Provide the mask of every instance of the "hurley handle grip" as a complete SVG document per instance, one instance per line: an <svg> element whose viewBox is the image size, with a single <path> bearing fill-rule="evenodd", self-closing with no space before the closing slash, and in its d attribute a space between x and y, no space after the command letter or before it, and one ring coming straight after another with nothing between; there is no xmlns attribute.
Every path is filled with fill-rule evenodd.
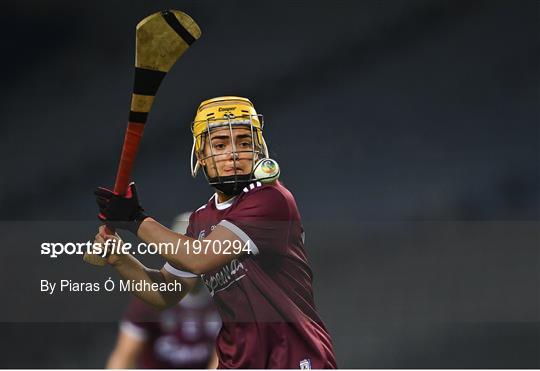
<svg viewBox="0 0 540 371"><path fill-rule="evenodd" d="M145 125L143 123L135 122L128 122L128 124L125 133L124 142L114 188L114 192L122 195L126 193L131 176L136 156L143 134Z"/></svg>
<svg viewBox="0 0 540 371"><path fill-rule="evenodd" d="M114 192L121 195L125 194L127 190L131 176L137 152L143 135L144 127L144 123L132 122L128 122L125 134L121 157L115 181ZM91 254L85 253L83 260L90 264L98 266L104 266L107 264L106 260L97 254ZM105 232L110 235L114 235L116 231L112 228L106 227Z"/></svg>

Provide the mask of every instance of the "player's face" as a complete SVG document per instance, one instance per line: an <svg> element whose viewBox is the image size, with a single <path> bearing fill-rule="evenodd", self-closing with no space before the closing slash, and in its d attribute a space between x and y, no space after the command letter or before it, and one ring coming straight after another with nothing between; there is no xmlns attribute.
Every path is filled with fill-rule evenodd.
<svg viewBox="0 0 540 371"><path fill-rule="evenodd" d="M201 165L206 166L208 177L239 175L246 175L251 173L253 164L253 148L252 133L249 128L240 127L232 129L232 139L231 136L231 130L227 127L212 129L210 138L206 137Z"/></svg>

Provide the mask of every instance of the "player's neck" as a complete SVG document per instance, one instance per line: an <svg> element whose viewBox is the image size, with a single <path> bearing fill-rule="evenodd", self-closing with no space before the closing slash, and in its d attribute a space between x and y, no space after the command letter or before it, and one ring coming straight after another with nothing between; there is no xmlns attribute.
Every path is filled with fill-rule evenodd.
<svg viewBox="0 0 540 371"><path fill-rule="evenodd" d="M217 196L219 204L227 201L234 197L233 195L227 195L219 191L216 191Z"/></svg>

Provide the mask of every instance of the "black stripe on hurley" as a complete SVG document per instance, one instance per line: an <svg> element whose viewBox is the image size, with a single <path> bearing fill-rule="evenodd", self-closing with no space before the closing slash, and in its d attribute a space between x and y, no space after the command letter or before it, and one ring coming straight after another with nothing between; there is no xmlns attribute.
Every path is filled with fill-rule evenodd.
<svg viewBox="0 0 540 371"><path fill-rule="evenodd" d="M161 82L165 76L166 72L135 67L135 72L133 94L154 96L159 88Z"/></svg>
<svg viewBox="0 0 540 371"><path fill-rule="evenodd" d="M171 28L189 45L192 45L196 40L189 32L179 21L174 14L170 11L166 10L161 12L162 16Z"/></svg>
<svg viewBox="0 0 540 371"><path fill-rule="evenodd" d="M148 114L147 112L140 112L130 111L129 116L129 122L135 122L144 124L147 120Z"/></svg>

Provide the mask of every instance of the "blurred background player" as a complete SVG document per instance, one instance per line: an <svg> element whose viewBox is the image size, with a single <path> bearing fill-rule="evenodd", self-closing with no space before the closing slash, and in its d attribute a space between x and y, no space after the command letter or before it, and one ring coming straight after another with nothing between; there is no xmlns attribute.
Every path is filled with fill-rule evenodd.
<svg viewBox="0 0 540 371"><path fill-rule="evenodd" d="M123 320L120 324L116 345L108 360L106 367L112 369L135 368L144 368L153 369L162 368L213 369L217 368L218 363L215 351L215 339L221 325L219 317L205 289L202 284L198 284L179 304L161 312L137 298L132 298Z"/></svg>
<svg viewBox="0 0 540 371"><path fill-rule="evenodd" d="M135 297L131 299L123 319L120 323L116 345L109 357L106 367L112 369L135 368L147 368L152 369L161 368L216 369L218 364L217 357L215 350L215 340L221 325L219 316L203 284L200 282L175 306L162 312ZM191 212L181 214L175 218L172 229L179 233L185 233L187 222Z"/></svg>

